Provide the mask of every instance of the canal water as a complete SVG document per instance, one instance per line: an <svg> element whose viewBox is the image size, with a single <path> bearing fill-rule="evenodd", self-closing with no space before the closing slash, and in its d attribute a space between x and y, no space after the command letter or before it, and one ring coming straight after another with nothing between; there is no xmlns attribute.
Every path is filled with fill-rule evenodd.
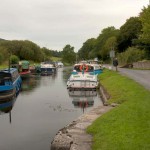
<svg viewBox="0 0 150 150"><path fill-rule="evenodd" d="M34 76L28 79L24 80L23 79L22 90L16 99L6 102L0 102L0 150L50 150L50 144L58 130L75 120L84 113L86 113L92 109L92 108L103 104L97 91L67 91L66 84L68 76L69 68L59 68L56 75L46 76Z"/></svg>

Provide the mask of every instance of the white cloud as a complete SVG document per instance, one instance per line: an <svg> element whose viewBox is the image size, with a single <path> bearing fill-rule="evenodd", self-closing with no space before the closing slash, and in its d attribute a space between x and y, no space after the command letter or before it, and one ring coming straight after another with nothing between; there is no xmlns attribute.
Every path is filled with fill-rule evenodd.
<svg viewBox="0 0 150 150"><path fill-rule="evenodd" d="M35 0L5 0L0 0L1 3L0 8L0 17L1 21L0 26L0 38L8 39L11 40L15 39L22 40L27 39L32 41L42 47L44 46L52 49L56 49L61 50L66 44L70 44L75 47L76 52L88 38L97 37L100 33L103 28L110 26L114 26L118 28L125 23L126 19L127 19L133 16L138 16L143 6L147 6L148 1L138 0L93 0L41 0L43 1Z"/></svg>

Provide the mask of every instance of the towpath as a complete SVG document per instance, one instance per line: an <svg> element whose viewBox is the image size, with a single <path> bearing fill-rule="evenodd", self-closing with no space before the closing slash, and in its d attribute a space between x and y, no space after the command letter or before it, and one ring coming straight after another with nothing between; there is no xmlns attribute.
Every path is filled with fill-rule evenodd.
<svg viewBox="0 0 150 150"><path fill-rule="evenodd" d="M134 80L143 86L147 89L150 90L150 70L138 70L130 69L122 68L118 68L118 71L122 74L129 77L130 78Z"/></svg>

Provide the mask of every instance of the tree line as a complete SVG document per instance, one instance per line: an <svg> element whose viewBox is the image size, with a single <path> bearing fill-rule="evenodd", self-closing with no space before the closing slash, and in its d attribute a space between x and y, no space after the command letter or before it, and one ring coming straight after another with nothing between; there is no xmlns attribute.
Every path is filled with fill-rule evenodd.
<svg viewBox="0 0 150 150"><path fill-rule="evenodd" d="M35 62L40 62L44 61L51 60L51 57L61 57L61 53L63 53L56 50L51 50L45 47L41 48L36 44L31 41L27 40L11 40L13 41L8 40L0 39L0 63L4 62L9 60L10 56L15 56L20 60L31 60Z"/></svg>
<svg viewBox="0 0 150 150"><path fill-rule="evenodd" d="M9 59L10 55L17 56L20 60L24 59L27 60L31 60L35 62L39 62L49 60L54 56L57 57L61 57L63 62L66 63L73 64L77 60L85 60L92 59L97 57L100 60L105 61L109 60L109 51L114 50L117 56L120 60L120 62L125 63L131 63L134 61L145 59L150 59L150 18L150 6L146 6L148 7L144 7L137 17L130 17L118 30L113 26L108 27L103 29L97 38L93 38L87 39L77 53L74 52L74 47L68 44L64 47L62 51L52 50L48 49L45 47L41 48L36 44L31 41L26 40L22 41L15 40L11 41L0 39L0 63L1 63Z"/></svg>
<svg viewBox="0 0 150 150"><path fill-rule="evenodd" d="M141 59L150 59L150 10L150 6L146 7L144 7L137 17L131 17L125 21L127 22L120 27L120 29L116 29L114 26L108 27L103 29L97 38L91 38L87 40L83 43L83 45L78 52L78 55L80 59L89 59L97 57L99 59L104 61L109 59L109 54L110 50L114 50L117 55L120 59L125 59L126 63L131 62L132 58L134 60L132 61L137 61Z"/></svg>

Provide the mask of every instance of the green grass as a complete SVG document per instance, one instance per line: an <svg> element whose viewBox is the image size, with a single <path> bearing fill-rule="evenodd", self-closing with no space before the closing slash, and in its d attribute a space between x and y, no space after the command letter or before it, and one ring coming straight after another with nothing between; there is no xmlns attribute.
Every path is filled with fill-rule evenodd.
<svg viewBox="0 0 150 150"><path fill-rule="evenodd" d="M100 77L100 81L103 86L107 89L111 96L109 103L115 102L116 103L120 103L120 105L109 112L105 114L96 120L92 125L88 127L87 132L93 135L93 144L92 149L95 150L150 150L150 92L132 80L117 73L113 71L105 70L103 74Z"/></svg>
<svg viewBox="0 0 150 150"><path fill-rule="evenodd" d="M6 65L0 65L0 69L4 69L9 67Z"/></svg>

